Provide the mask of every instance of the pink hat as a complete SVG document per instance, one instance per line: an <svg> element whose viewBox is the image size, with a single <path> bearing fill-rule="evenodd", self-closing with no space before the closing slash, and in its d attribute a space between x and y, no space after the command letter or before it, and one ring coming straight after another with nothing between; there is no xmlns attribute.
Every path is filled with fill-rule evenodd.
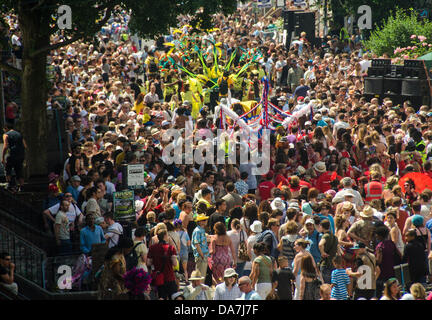
<svg viewBox="0 0 432 320"><path fill-rule="evenodd" d="M304 99L304 97L303 96L299 96L297 99L297 101L303 101Z"/></svg>
<svg viewBox="0 0 432 320"><path fill-rule="evenodd" d="M336 195L336 191L331 189L329 190L328 190L324 193L329 194L333 197Z"/></svg>

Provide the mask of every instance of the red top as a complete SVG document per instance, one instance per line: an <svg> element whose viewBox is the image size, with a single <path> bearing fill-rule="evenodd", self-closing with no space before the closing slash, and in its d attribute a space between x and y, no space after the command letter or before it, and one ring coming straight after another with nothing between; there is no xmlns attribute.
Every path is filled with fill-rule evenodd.
<svg viewBox="0 0 432 320"><path fill-rule="evenodd" d="M285 185L289 185L289 182L287 178L281 174L278 174L275 179L275 185L279 186L279 184Z"/></svg>
<svg viewBox="0 0 432 320"><path fill-rule="evenodd" d="M260 183L258 187L259 193L261 200L262 201L266 200L271 197L271 190L277 186L271 181L266 181L261 183Z"/></svg>
<svg viewBox="0 0 432 320"><path fill-rule="evenodd" d="M164 274L164 278L165 282L175 281L175 276L171 259L171 256L176 255L176 251L174 247L166 243L160 243L160 242L151 246L150 247L148 253L148 258L152 259L152 261L156 271L160 271Z"/></svg>
<svg viewBox="0 0 432 320"><path fill-rule="evenodd" d="M316 187L321 193L325 193L326 191L331 189L330 183L332 182L331 175L332 177L333 172L329 171L327 171L319 176L313 183L314 187Z"/></svg>

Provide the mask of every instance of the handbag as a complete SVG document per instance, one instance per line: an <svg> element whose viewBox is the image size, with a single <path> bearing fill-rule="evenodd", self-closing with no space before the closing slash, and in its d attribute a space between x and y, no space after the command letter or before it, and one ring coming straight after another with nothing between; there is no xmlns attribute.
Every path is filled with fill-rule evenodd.
<svg viewBox="0 0 432 320"><path fill-rule="evenodd" d="M240 234L240 240L238 252L238 259L245 261L250 261L250 258L248 254L247 247L246 242L245 244L244 238L242 239L243 232L241 229Z"/></svg>

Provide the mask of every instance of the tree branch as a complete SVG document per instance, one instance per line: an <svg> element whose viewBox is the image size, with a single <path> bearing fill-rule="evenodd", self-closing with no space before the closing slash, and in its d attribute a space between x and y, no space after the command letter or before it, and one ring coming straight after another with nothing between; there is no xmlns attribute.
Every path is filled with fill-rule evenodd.
<svg viewBox="0 0 432 320"><path fill-rule="evenodd" d="M16 68L8 64L1 62L0 63L0 70L2 70L18 76L21 76L22 74L22 70Z"/></svg>
<svg viewBox="0 0 432 320"><path fill-rule="evenodd" d="M81 39L85 37L85 34L81 34L73 37L67 40L54 44L44 47L34 51L30 54L30 58L32 58L42 53L57 49L63 47ZM109 19L114 8L113 4L109 7L108 7L104 18L96 25L95 30L100 30L102 26L106 24Z"/></svg>

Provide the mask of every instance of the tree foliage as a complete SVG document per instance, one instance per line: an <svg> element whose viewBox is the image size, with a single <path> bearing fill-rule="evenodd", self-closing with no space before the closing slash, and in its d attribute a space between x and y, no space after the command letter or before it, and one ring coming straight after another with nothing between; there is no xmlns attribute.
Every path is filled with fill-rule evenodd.
<svg viewBox="0 0 432 320"><path fill-rule="evenodd" d="M392 57L396 48L407 47L413 45L412 35L421 35L427 37L428 39L432 39L432 22L428 21L419 21L418 17L416 12L399 9L393 14L395 15L389 17L382 27L378 27L375 31L373 31L369 39L365 43L366 47L378 55L382 55L385 53Z"/></svg>

